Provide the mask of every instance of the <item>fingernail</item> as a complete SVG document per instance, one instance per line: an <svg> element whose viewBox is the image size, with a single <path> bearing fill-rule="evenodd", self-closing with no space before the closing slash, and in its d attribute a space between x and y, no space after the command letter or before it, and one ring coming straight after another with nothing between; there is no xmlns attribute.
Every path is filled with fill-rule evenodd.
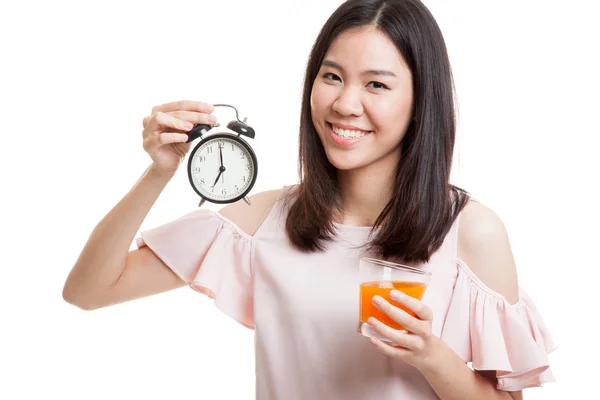
<svg viewBox="0 0 600 400"><path fill-rule="evenodd" d="M216 116L212 115L210 115L209 114L208 119L210 123L215 123L217 120Z"/></svg>
<svg viewBox="0 0 600 400"><path fill-rule="evenodd" d="M378 305L382 303L382 298L379 296L374 296L372 301L373 301L374 304Z"/></svg>
<svg viewBox="0 0 600 400"><path fill-rule="evenodd" d="M404 294L401 292L396 290L392 290L390 293L390 297L396 300L400 300L402 299Z"/></svg>

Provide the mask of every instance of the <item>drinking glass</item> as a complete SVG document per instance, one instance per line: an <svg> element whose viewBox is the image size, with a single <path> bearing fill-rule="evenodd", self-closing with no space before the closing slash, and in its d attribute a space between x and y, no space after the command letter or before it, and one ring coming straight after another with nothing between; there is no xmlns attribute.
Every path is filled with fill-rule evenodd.
<svg viewBox="0 0 600 400"><path fill-rule="evenodd" d="M390 290L397 290L417 299L421 300L428 285L431 277L431 273L413 267L373 258L363 257L359 263L359 272L360 292L358 332L367 337L374 336L385 342L390 342L387 338L383 337L367 324L369 317L373 317L394 329L406 331L404 327L376 307L372 301L374 296L378 295L411 315L416 316L410 309L390 299Z"/></svg>

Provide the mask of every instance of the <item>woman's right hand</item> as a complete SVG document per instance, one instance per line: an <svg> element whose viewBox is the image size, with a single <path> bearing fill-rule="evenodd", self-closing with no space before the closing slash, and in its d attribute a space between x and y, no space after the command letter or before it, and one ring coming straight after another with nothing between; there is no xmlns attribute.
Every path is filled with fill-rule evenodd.
<svg viewBox="0 0 600 400"><path fill-rule="evenodd" d="M187 133L193 128L193 124L203 124L212 125L216 124L216 118L211 114L214 110L214 105L202 102L185 100L154 106L150 115L143 118L143 147L153 161L153 165L157 170L171 173L175 172L189 150L191 143L186 143L188 137Z"/></svg>

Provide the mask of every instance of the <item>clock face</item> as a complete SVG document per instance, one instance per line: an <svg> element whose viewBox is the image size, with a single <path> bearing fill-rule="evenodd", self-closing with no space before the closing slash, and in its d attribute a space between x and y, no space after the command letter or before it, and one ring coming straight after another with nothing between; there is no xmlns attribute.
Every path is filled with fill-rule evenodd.
<svg viewBox="0 0 600 400"><path fill-rule="evenodd" d="M226 133L217 133L209 136L200 142L191 154L188 164L188 174L193 188L199 195L209 201L216 203L229 203L234 202L242 198L251 190L256 178L257 164L255 155L250 146L241 139L234 135Z"/></svg>

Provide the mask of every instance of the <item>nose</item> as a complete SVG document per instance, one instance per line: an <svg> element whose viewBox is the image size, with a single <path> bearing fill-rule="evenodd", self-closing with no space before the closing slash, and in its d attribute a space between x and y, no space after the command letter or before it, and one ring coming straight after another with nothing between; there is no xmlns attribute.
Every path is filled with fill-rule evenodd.
<svg viewBox="0 0 600 400"><path fill-rule="evenodd" d="M358 116L362 115L363 111L363 107L361 102L360 95L354 90L350 87L345 87L347 88L342 89L334 103L332 107L334 111L344 116Z"/></svg>

